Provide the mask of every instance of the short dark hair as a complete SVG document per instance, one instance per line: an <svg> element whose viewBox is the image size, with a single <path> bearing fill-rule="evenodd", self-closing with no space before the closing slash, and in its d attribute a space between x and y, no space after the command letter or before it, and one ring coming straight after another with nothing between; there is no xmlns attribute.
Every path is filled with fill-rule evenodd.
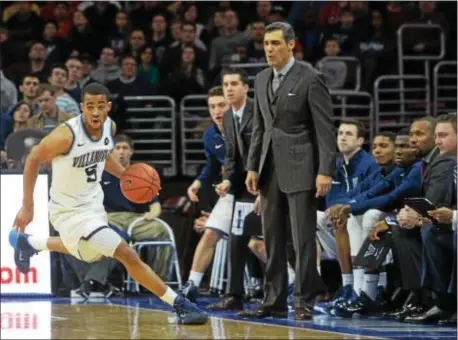
<svg viewBox="0 0 458 340"><path fill-rule="evenodd" d="M240 79L241 80L243 84L248 85L248 76L246 72L242 69L237 67L224 67L222 71L221 72L221 82L222 82L225 75L230 75L234 74L239 75Z"/></svg>
<svg viewBox="0 0 458 340"><path fill-rule="evenodd" d="M223 89L221 86L215 86L210 89L208 93L208 98L218 96L224 96Z"/></svg>
<svg viewBox="0 0 458 340"><path fill-rule="evenodd" d="M430 124L432 132L434 133L435 127L437 123L437 119L431 116L423 116L425 117L421 117L414 120L412 124L414 123L421 122L426 122Z"/></svg>
<svg viewBox="0 0 458 340"><path fill-rule="evenodd" d="M39 76L35 73L31 72L27 72L29 73L24 74L21 79L21 84L23 84L26 78L34 78L38 79L39 83L40 81Z"/></svg>
<svg viewBox="0 0 458 340"><path fill-rule="evenodd" d="M121 143L124 142L128 144L131 149L133 149L133 142L132 138L124 134L120 134L115 136L115 144Z"/></svg>
<svg viewBox="0 0 458 340"><path fill-rule="evenodd" d="M46 92L51 92L49 93L53 96L57 93L58 89L55 87L47 83L41 83L43 84L39 84L37 90L37 97L39 97L45 93Z"/></svg>
<svg viewBox="0 0 458 340"><path fill-rule="evenodd" d="M53 64L49 70L49 76L50 78L52 74L55 69L60 69L65 71L68 78L69 72L69 71L65 64L55 64L54 65Z"/></svg>
<svg viewBox="0 0 458 340"><path fill-rule="evenodd" d="M456 113L448 113L450 114L446 114L438 116L436 120L436 125L440 123L450 123L452 126L456 134L457 130L457 117Z"/></svg>
<svg viewBox="0 0 458 340"><path fill-rule="evenodd" d="M374 138L377 137L385 137L389 139L392 143L395 143L396 137L396 133L395 133L391 131L382 131L378 133L377 133Z"/></svg>
<svg viewBox="0 0 458 340"><path fill-rule="evenodd" d="M396 135L399 136L409 136L410 132L410 131L409 127L404 127L402 128L398 131Z"/></svg>
<svg viewBox="0 0 458 340"><path fill-rule="evenodd" d="M366 132L366 130L364 126L361 121L355 119L349 118L345 118L347 119L342 119L339 124L339 126L342 125L352 125L356 127L357 131L357 137L360 138L365 138Z"/></svg>
<svg viewBox="0 0 458 340"><path fill-rule="evenodd" d="M181 28L183 28L185 26L192 26L195 32L197 28L196 25L196 23L189 21L182 21L181 24Z"/></svg>
<svg viewBox="0 0 458 340"><path fill-rule="evenodd" d="M87 85L82 89L81 94L81 102L85 102L84 101L85 94L96 95L105 95L108 101L110 97L110 94L108 88L104 85L100 83L94 82Z"/></svg>
<svg viewBox="0 0 458 340"><path fill-rule="evenodd" d="M294 29L289 23L285 22L275 22L273 23L268 25L265 29L265 34L268 33L275 31L281 30L283 33L284 39L288 44L288 42L296 40L296 37Z"/></svg>

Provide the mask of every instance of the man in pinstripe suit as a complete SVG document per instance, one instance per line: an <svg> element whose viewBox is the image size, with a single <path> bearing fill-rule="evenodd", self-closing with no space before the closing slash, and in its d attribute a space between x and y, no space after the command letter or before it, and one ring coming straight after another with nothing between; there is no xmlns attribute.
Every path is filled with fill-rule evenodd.
<svg viewBox="0 0 458 340"><path fill-rule="evenodd" d="M293 29L288 23L276 22L266 28L264 39L265 54L270 67L259 73L255 81L255 92L253 133L247 163L248 174L246 181L247 190L255 195L260 188L263 228L268 260L266 265L265 296L262 306L254 310L241 312L241 316L262 318L268 316L287 317L287 285L286 247L288 219L290 223L294 248L296 253L296 276L294 294L295 319L302 320L311 319L315 296L325 289L316 268L316 214L317 208L316 197L326 195L331 186L331 178L335 163L335 138L331 97L324 83L323 76L310 65L293 60L293 51L295 44L295 34Z"/></svg>

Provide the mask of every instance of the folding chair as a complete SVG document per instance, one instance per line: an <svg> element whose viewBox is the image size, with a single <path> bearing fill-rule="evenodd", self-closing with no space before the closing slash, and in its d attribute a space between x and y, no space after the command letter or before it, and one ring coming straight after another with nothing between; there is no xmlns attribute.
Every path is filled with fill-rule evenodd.
<svg viewBox="0 0 458 340"><path fill-rule="evenodd" d="M173 266L175 270L176 277L176 281L166 281L165 283L169 285L178 285L178 289L181 289L182 285L181 275L178 258L176 247L176 244L173 231L169 225L164 221L158 218L157 217L154 221L160 224L168 232L169 240L161 240L157 239L145 240L134 242L132 239L132 231L139 223L144 221L144 217L140 217L136 219L129 225L127 233L129 235L130 243L130 247L134 249L139 255L144 247L161 247L166 246L172 248L172 253L171 266ZM133 289L138 294L140 290L138 283L133 281L128 273L125 282L125 286L126 290L132 292Z"/></svg>
<svg viewBox="0 0 458 340"><path fill-rule="evenodd" d="M220 294L224 293L225 274L227 254L227 246L228 240L221 238L218 242L216 246L215 253L213 261L211 277L210 282L210 291L214 292L218 292Z"/></svg>

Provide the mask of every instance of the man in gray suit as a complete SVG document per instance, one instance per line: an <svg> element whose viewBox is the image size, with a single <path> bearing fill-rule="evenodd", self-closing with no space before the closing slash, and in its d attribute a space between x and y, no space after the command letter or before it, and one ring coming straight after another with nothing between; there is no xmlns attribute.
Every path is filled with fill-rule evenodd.
<svg viewBox="0 0 458 340"><path fill-rule="evenodd" d="M255 81L255 92L253 133L248 157L246 185L250 193L260 193L264 235L268 259L266 267L265 288L265 297L262 305L258 309L241 312L241 316L264 318L270 316L287 318L287 278L286 255L287 227L290 221L293 243L296 255L294 299L295 320L311 320L315 296L325 289L316 268L316 248L315 237L316 233L317 197L326 195L331 186L331 178L335 163L335 138L331 97L325 85L323 76L309 64L294 60L295 34L293 28L287 23L277 22L266 27L264 39L264 48L269 67L258 74Z"/></svg>

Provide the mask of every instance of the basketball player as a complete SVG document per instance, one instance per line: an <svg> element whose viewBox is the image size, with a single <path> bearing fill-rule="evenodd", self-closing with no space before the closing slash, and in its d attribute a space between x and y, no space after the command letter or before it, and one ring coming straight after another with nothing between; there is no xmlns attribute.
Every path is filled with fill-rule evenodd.
<svg viewBox="0 0 458 340"><path fill-rule="evenodd" d="M223 90L221 86L211 88L208 94L208 108L213 124L206 129L203 136L206 163L201 172L188 189L187 193L190 200L194 202L199 201L198 194L201 187L202 183L210 184L214 182L221 173L221 169L224 164L226 152L226 147L222 132L223 130L223 119L224 115L229 109L229 105L224 96ZM202 237L200 240L195 252L188 282L183 287L182 294L193 302L197 299L199 287L205 272L212 261L214 250L217 243L223 235L227 236L230 232L234 195L228 195L219 199L213 209L206 223L206 227Z"/></svg>
<svg viewBox="0 0 458 340"><path fill-rule="evenodd" d="M208 316L196 306L177 294L170 288L151 270L116 232L108 227L107 215L103 206L104 197L100 182L104 170L119 178L125 170L111 153L114 143L115 124L107 116L112 106L107 88L101 84L93 83L86 86L82 91L81 115L71 119L54 130L33 148L26 161L24 172L23 202L14 222L14 229L10 233L10 242L15 249L15 262L20 272L27 273L30 268L30 258L39 251L46 250L69 254L83 261L92 262L99 260L104 256L115 258L124 265L132 278L148 289L174 308L177 314L177 324L201 324L206 323ZM49 210L51 223L59 233L60 237L43 237L25 234L24 230L33 219L34 213L34 189L40 165L46 162L52 162L53 177L50 192Z"/></svg>

